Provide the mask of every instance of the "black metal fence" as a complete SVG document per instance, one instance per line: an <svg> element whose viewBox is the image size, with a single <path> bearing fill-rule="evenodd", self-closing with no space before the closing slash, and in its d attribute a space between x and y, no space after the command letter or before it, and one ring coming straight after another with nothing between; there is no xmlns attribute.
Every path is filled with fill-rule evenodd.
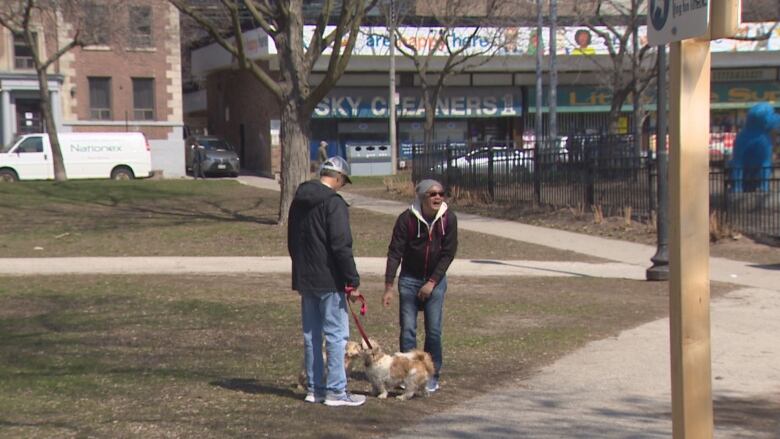
<svg viewBox="0 0 780 439"><path fill-rule="evenodd" d="M638 147L632 135L566 137L555 142L543 141L535 148L532 144L516 145L510 141L474 143L452 143L414 146L412 165L414 181L430 176L442 181L450 192L457 196L468 195L489 203L561 207L575 207L582 209L599 208L605 216L624 215L630 207L631 216L647 218L656 208L656 170L653 155ZM725 161L710 162L710 209L720 224L746 233L777 236L780 232L780 183L773 166L753 173L731 169Z"/></svg>

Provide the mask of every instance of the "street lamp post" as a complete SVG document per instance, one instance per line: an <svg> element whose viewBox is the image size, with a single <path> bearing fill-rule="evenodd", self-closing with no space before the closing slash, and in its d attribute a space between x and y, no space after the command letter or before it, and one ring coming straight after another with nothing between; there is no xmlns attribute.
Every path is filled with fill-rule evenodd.
<svg viewBox="0 0 780 439"><path fill-rule="evenodd" d="M396 93L395 51L395 43L396 39L395 30L395 5L393 0L390 0L390 29L389 33L390 41L389 54L390 60L389 83L389 99L388 103L389 121L389 138L391 154L391 172L394 176L397 172L398 162L398 153L396 127L396 101L395 97Z"/></svg>
<svg viewBox="0 0 780 439"><path fill-rule="evenodd" d="M654 265L646 270L646 280L664 281L669 279L668 225L668 154L666 144L667 127L666 72L667 57L665 45L659 45L658 50L658 63L657 95L656 152L657 174L657 251L651 259Z"/></svg>

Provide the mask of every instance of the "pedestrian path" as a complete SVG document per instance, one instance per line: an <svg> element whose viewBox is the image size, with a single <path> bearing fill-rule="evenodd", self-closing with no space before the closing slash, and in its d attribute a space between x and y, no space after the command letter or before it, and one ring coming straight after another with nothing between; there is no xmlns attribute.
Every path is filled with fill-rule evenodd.
<svg viewBox="0 0 780 439"><path fill-rule="evenodd" d="M74 274L196 274L210 275L219 274L242 274L289 273L291 268L290 257L274 257L65 257L43 258L0 258L0 275L51 275ZM475 260L455 259L450 272L455 276L496 276L593 277L639 279L644 279L644 270L630 264L508 260ZM366 275L384 275L386 259L378 257L356 257L356 264L360 273Z"/></svg>
<svg viewBox="0 0 780 439"><path fill-rule="evenodd" d="M672 436L670 392L669 320L660 319L603 340L593 342L546 367L530 378L507 383L480 397L466 401L448 411L427 417L420 423L402 430L395 438L543 438L668 438ZM743 287L711 302L711 345L713 396L716 407L737 407L737 412L730 412L732 422L718 422L715 433L716 438L780 438L780 431L759 434L738 422L746 416L738 410L753 410L775 419L780 418L780 344L776 341L780 330L780 272L754 264L719 258L710 258L710 276L712 280L732 283ZM623 277L642 279L655 251L654 247L459 213L459 228L595 256L621 264L618 269L632 274ZM402 203L346 194L355 207L395 216L407 206ZM272 184L242 177L244 183L274 189ZM446 374L441 391L446 391Z"/></svg>
<svg viewBox="0 0 780 439"><path fill-rule="evenodd" d="M650 259L656 251L656 247L640 244L530 225L504 220L463 213L458 212L458 228L563 250L567 250L633 266L644 271L652 265ZM710 278L715 281L724 282L747 286L772 289L780 286L780 272L754 263L735 261L722 258L710 258ZM397 215L409 205L395 201L371 198L346 192L343 196L351 202L352 206L378 213ZM241 176L238 181L248 185L269 190L279 190L278 183L270 179L251 176Z"/></svg>

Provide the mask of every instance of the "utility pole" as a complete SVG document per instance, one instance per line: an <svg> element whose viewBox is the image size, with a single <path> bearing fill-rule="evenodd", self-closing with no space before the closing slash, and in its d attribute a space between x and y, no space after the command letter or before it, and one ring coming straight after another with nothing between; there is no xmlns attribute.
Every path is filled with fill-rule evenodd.
<svg viewBox="0 0 780 439"><path fill-rule="evenodd" d="M389 122L389 138L391 154L391 172L393 176L397 173L398 157L398 150L396 130L396 83L395 60L396 28L396 17L395 4L394 0L390 0L390 24L389 33L390 41L389 54L390 60L389 83L389 98L388 102Z"/></svg>
<svg viewBox="0 0 780 439"><path fill-rule="evenodd" d="M536 41L536 90L535 113L535 147L539 150L539 145L543 130L542 117L543 92L542 79L543 48L542 48L543 16L542 11L543 5L542 0L536 0L537 18ZM539 156L535 155L535 161Z"/></svg>
<svg viewBox="0 0 780 439"><path fill-rule="evenodd" d="M549 137L551 140L549 147L553 148L553 151L557 151L558 146L557 141L558 136L557 129L557 87L558 83L557 60L557 0L550 0L550 20L549 37L550 41L549 45L550 49L550 72L548 105L549 111Z"/></svg>

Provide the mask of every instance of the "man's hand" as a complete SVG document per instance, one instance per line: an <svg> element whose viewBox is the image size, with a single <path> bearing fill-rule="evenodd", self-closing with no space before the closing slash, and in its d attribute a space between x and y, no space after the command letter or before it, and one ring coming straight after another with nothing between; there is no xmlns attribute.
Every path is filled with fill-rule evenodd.
<svg viewBox="0 0 780 439"><path fill-rule="evenodd" d="M353 303L355 303L360 294L360 292L356 289L352 289L347 292L348 299Z"/></svg>
<svg viewBox="0 0 780 439"><path fill-rule="evenodd" d="M417 298L421 301L425 301L429 298L433 291L435 284L433 281L428 281L421 287L417 294Z"/></svg>
<svg viewBox="0 0 780 439"><path fill-rule="evenodd" d="M385 287L385 291L382 297L382 301L383 305L385 308L389 308L393 294L394 294L393 285L391 284L386 284Z"/></svg>

